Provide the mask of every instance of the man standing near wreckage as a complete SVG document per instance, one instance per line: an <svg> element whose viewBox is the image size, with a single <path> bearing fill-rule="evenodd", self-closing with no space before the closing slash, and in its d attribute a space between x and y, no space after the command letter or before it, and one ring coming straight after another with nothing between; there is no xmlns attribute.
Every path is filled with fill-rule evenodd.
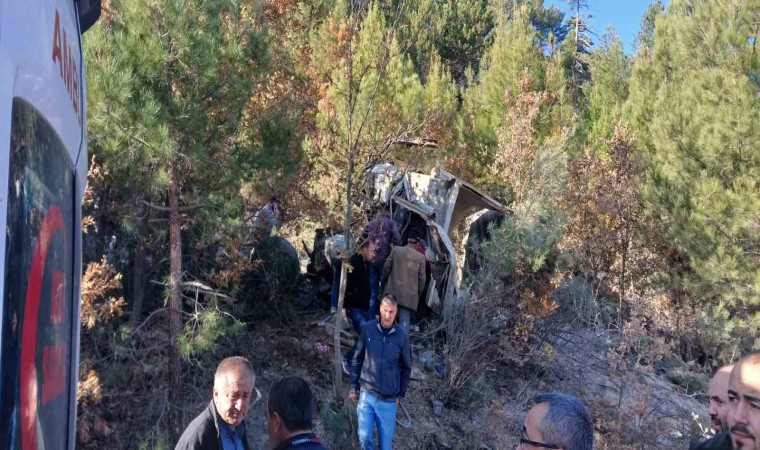
<svg viewBox="0 0 760 450"><path fill-rule="evenodd" d="M209 404L187 427L176 445L174 450L248 450L252 448L247 440L244 420L252 404L255 381L255 374L247 359L239 356L224 358L218 366L214 377L213 398Z"/></svg>
<svg viewBox="0 0 760 450"><path fill-rule="evenodd" d="M393 294L396 298L399 306L398 316L400 325L408 332L410 331L411 319L417 310L420 298L425 287L426 278L425 267L427 261L424 255L417 250L416 246L419 241L419 237L416 233L409 237L407 246L394 246L384 266L383 277L385 288L385 293Z"/></svg>
<svg viewBox="0 0 760 450"><path fill-rule="evenodd" d="M399 400L405 396L408 388L412 365L409 335L403 328L395 324L398 305L393 295L387 294L381 299L380 310L380 319L367 322L362 330L361 337L357 343L351 367L349 400L354 402L358 400L357 410L358 420L358 434L362 450L374 450L373 434L376 426L380 450L391 450L395 433L397 405Z"/></svg>
<svg viewBox="0 0 760 450"><path fill-rule="evenodd" d="M370 292L369 317L374 318L377 313L377 302L378 296L382 289L381 285L384 265L391 251L391 245L401 245L401 237L395 222L390 218L387 204L381 204L378 208L375 218L367 224L361 235L361 240L368 240L372 250L372 258L368 264L370 285Z"/></svg>

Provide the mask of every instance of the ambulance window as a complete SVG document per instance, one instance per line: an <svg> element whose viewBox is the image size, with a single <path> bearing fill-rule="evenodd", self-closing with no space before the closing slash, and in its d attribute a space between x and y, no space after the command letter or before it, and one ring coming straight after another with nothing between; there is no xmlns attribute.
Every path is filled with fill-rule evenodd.
<svg viewBox="0 0 760 450"><path fill-rule="evenodd" d="M72 342L73 280L73 241L74 193L72 164L63 143L45 118L23 99L13 99L6 231L4 300L2 319L2 348L0 364L0 448L34 448L55 449L67 447L69 422L70 384L75 374L71 373Z"/></svg>

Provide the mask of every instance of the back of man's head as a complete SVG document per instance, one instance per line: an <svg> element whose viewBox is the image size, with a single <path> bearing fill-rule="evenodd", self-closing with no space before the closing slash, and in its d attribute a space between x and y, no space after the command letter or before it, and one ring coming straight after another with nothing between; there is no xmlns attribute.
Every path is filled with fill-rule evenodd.
<svg viewBox="0 0 760 450"><path fill-rule="evenodd" d="M278 381L272 385L269 392L267 408L268 415L272 416L276 413L280 418L286 429L290 432L311 430L313 426L314 409L312 392L307 382L299 377L289 377Z"/></svg>
<svg viewBox="0 0 760 450"><path fill-rule="evenodd" d="M574 396L561 393L542 393L534 397L535 404L547 403L548 409L540 424L541 434L545 442L565 450L591 450L593 446L593 422L589 412L585 405Z"/></svg>

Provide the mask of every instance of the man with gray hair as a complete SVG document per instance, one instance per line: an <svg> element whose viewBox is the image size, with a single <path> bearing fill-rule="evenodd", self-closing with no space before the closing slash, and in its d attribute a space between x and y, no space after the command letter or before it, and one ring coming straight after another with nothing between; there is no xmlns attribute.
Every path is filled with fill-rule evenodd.
<svg viewBox="0 0 760 450"><path fill-rule="evenodd" d="M251 448L247 439L244 421L252 403L255 381L255 374L248 360L240 356L234 356L222 360L218 366L214 377L213 396L207 408L202 411L187 427L176 445L174 450L250 450Z"/></svg>
<svg viewBox="0 0 760 450"><path fill-rule="evenodd" d="M593 450L593 422L587 407L575 397L567 394L559 393L544 393L534 396L534 405L527 414L524 424L522 436L517 449L526 450L539 448L550 449L575 450Z"/></svg>

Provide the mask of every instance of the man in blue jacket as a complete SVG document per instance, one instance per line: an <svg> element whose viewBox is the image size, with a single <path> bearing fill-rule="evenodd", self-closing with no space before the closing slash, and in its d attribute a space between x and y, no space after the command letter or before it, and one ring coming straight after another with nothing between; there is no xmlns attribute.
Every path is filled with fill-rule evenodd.
<svg viewBox="0 0 760 450"><path fill-rule="evenodd" d="M351 367L349 401L358 401L357 409L358 419L358 433L362 450L374 450L373 432L376 425L380 450L391 450L396 424L397 402L406 395L409 383L412 365L410 343L408 333L401 327L394 323L398 309L397 301L393 295L387 293L380 301L380 320L373 320L366 323L362 330L361 337L357 343Z"/></svg>

